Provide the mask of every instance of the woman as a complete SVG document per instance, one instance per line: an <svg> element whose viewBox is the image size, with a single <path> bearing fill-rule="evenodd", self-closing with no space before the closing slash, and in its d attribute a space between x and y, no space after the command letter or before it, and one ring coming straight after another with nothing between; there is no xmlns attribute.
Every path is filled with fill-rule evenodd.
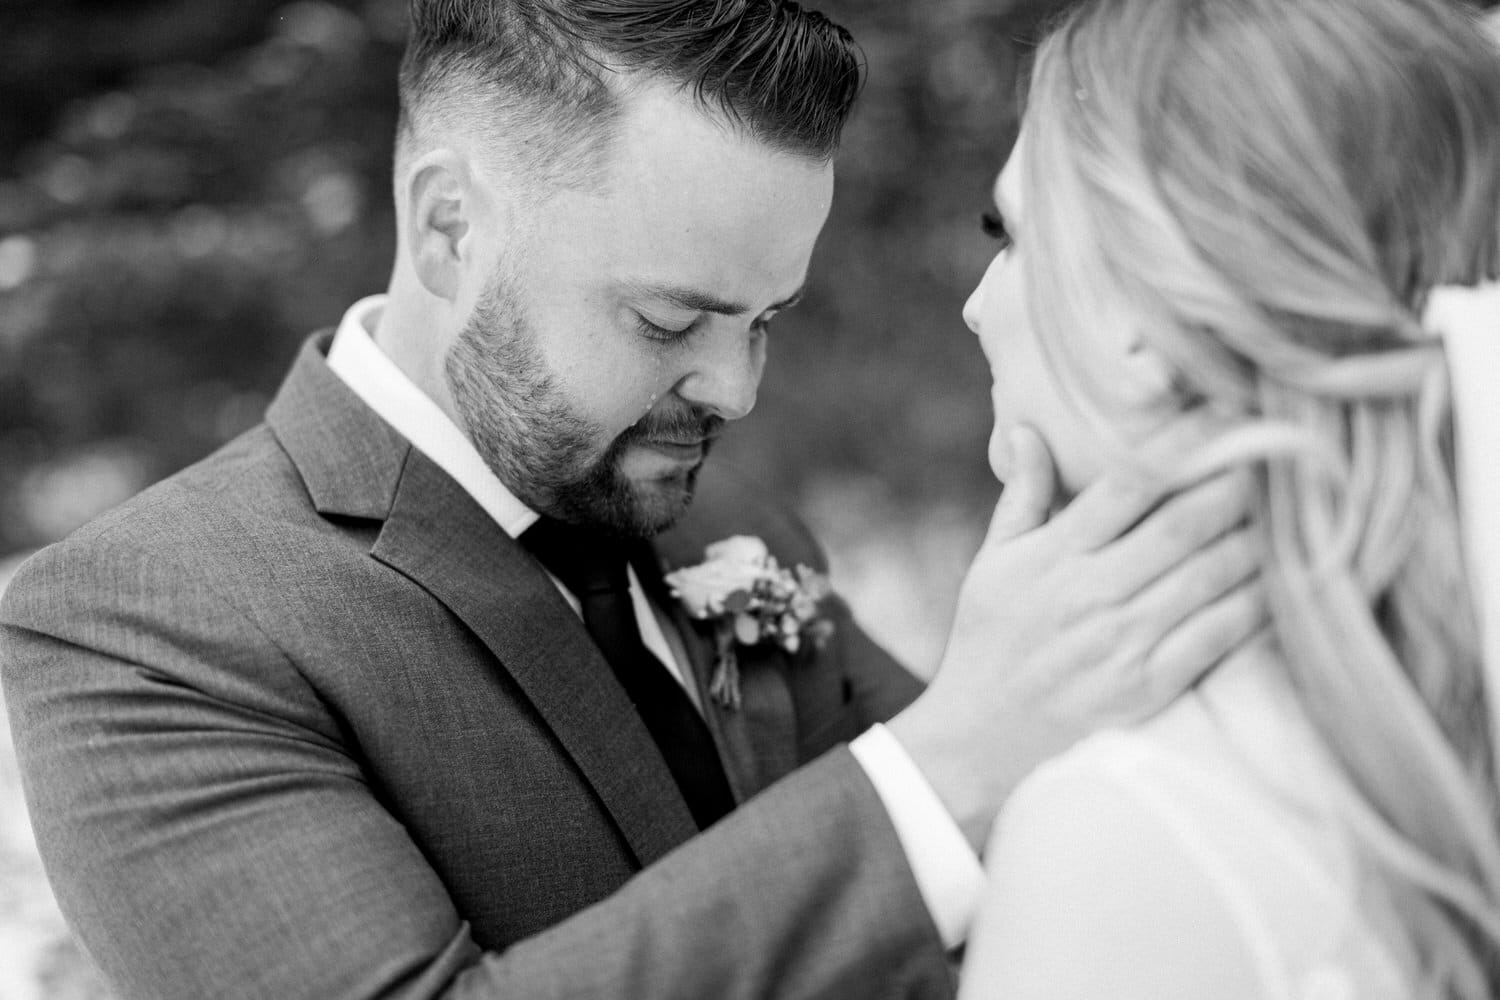
<svg viewBox="0 0 1500 1000"><path fill-rule="evenodd" d="M1450 378L1442 341L1423 326L1422 310L1435 286L1480 284L1500 268L1500 56L1467 11L1436 0L1095 0L1074 10L1040 47L1020 139L996 186L1004 245L964 311L994 369L997 423L990 461L1003 480L1013 460L1005 431L1025 422L1050 443L1065 486L1075 490L1113 462L1138 462L1186 479L1224 464L1252 465L1261 485L1255 526L1273 624L1265 641L1223 663L1198 689L1145 727L1099 734L1032 776L1006 807L986 855L990 890L970 940L961 996L972 998L1479 998L1500 995L1500 844L1491 715L1500 703L1487 689L1456 494ZM1163 424L1190 421L1204 444L1166 470L1131 447Z"/></svg>

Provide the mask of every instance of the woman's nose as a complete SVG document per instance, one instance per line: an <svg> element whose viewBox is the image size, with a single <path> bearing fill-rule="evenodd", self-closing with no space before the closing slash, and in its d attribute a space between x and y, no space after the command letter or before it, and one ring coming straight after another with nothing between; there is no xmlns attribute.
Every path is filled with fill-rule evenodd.
<svg viewBox="0 0 1500 1000"><path fill-rule="evenodd" d="M977 285L964 304L962 312L963 318L970 331L978 335L980 329L980 320L983 304L983 293L984 283L982 279Z"/></svg>

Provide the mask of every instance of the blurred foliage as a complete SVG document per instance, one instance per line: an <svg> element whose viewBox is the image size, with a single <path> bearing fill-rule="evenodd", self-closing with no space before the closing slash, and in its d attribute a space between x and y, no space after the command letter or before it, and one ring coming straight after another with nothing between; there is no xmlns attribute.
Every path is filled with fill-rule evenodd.
<svg viewBox="0 0 1500 1000"><path fill-rule="evenodd" d="M389 160L406 0L196 0L10 0L0 11L0 356L0 553L44 543L253 425L304 335L336 322L347 304L386 285L392 251ZM989 423L986 368L958 313L987 258L975 221L1014 125L1015 44L1048 2L835 0L821 6L853 29L869 58L869 84L841 155L839 195L815 265L813 295L779 324L760 410L722 448L759 479L813 504L826 486L901 508L941 500L982 510L994 491L982 459Z"/></svg>

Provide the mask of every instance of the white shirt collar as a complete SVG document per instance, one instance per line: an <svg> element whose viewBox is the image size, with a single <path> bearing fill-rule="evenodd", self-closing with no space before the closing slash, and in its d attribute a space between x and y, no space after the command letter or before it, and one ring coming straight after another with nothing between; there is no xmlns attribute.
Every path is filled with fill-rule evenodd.
<svg viewBox="0 0 1500 1000"><path fill-rule="evenodd" d="M509 536L517 537L537 520L539 515L527 507L492 472L464 432L375 344L372 333L388 298L384 294L359 300L345 313L326 358L330 369L385 421L449 475L480 505Z"/></svg>

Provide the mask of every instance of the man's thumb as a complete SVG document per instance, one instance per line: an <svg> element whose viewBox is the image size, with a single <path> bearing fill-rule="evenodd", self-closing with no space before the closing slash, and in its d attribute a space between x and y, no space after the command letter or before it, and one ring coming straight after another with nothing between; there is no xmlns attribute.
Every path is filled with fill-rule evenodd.
<svg viewBox="0 0 1500 1000"><path fill-rule="evenodd" d="M1051 456L1040 436L1028 426L1018 426L1010 431L1008 438L1012 454L1011 469L987 532L986 544L1006 541L1037 528L1047 520L1056 488L1056 476Z"/></svg>

